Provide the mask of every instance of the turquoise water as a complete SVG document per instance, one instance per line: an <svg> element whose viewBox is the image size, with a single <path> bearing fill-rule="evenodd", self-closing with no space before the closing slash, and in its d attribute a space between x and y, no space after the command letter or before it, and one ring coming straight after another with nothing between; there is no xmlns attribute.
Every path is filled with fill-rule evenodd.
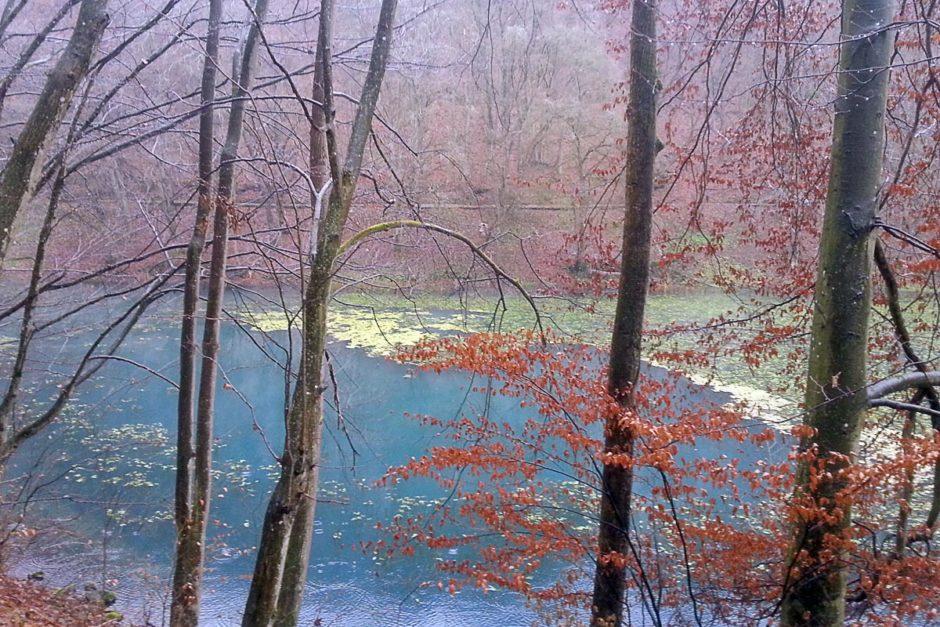
<svg viewBox="0 0 940 627"><path fill-rule="evenodd" d="M346 428L340 427L334 408L329 409L313 551L302 625L320 618L323 625L529 625L537 618L521 599L508 593L464 590L453 596L437 589L439 558L472 558L454 549L442 555L431 553L386 561L360 544L380 539L375 523L431 510L434 502L447 496L434 484L415 480L389 489L374 486L389 466L420 456L431 445L445 442L441 434L408 416L423 414L446 418L483 412L485 398L471 388L480 383L459 372L427 373L334 342L329 348L339 387L339 401ZM120 609L131 616L161 624L172 557L173 539L172 507L176 393L171 385L127 363L114 363L82 391L66 425L58 426L20 452L15 467L23 472L37 461L45 480L59 477L42 490L32 511L55 524L18 564L20 573L43 569L58 586L77 580L103 580L120 595ZM215 497L212 503L204 618L207 625L237 625L253 564L253 553L276 463L268 447L280 451L285 390L283 369L259 351L259 346L280 360L287 333L248 335L228 324L222 334L223 378L218 392ZM158 325L140 330L120 354L175 379L178 353L178 328ZM486 410L512 424L528 416L515 398L492 397ZM725 403L731 398L688 382L685 401ZM695 455L710 456L720 451L701 449ZM334 403L332 388L325 396Z"/></svg>

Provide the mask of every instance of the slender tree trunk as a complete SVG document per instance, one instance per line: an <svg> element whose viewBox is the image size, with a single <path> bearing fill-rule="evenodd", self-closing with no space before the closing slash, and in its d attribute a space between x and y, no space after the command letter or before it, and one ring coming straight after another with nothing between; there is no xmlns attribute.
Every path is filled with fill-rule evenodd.
<svg viewBox="0 0 940 627"><path fill-rule="evenodd" d="M311 198L312 231L310 257L311 271L304 292L304 337L300 369L286 416L284 452L280 461L282 473L268 504L251 588L242 625L266 625L285 624L281 613L293 614L289 608L300 608L309 550L290 546L293 525L311 527L315 509L315 494L318 478L309 476L303 470L305 464L294 457L300 451L319 451L322 428L322 408L319 389L315 391L315 398L308 398L303 391L311 388L309 370L315 371L313 388L319 386L322 364L308 363L307 355L317 355L323 352L322 337L319 348L308 341L317 339L317 334L307 331L321 326L319 313L312 305L325 303L329 296L329 276L314 276L317 259L322 258L319 239L319 206L316 198ZM326 64L329 56L334 8L333 1L321 1L319 32L316 52L310 130L310 175L316 192L321 192L330 180L329 162L326 150L326 129L328 122L325 85ZM307 442L303 444L293 442L295 438L303 435L304 413L317 412L320 416L311 416L314 427ZM302 570L302 574L287 572L288 551L293 554L293 570ZM312 486L313 492L307 492L305 484ZM314 463L313 472L319 472Z"/></svg>
<svg viewBox="0 0 940 627"><path fill-rule="evenodd" d="M306 578L315 508L323 427L322 374L333 264L337 256L361 168L363 152L368 138L390 51L397 0L383 0L369 66L349 140L345 162L340 170L333 116L331 68L332 0L322 0L318 50L321 74L315 79L315 90L321 90L322 116L313 118L311 163L312 177L318 189L325 170L323 160L327 161L333 183L325 216L319 225L310 273L303 299L304 328L300 371L287 416L284 451L280 459L281 473L267 508L251 587L242 623L244 627L292 626L298 623Z"/></svg>
<svg viewBox="0 0 940 627"><path fill-rule="evenodd" d="M32 199L43 165L44 155L70 105L75 89L85 76L109 20L107 13L108 0L83 0L74 30L66 48L50 73L29 117L18 138L9 159L0 174L0 270L11 242L13 225L18 213Z"/></svg>
<svg viewBox="0 0 940 627"><path fill-rule="evenodd" d="M0 42L2 42L6 34L6 30L19 13L26 5L28 0L6 0L3 10L0 13Z"/></svg>
<svg viewBox="0 0 940 627"><path fill-rule="evenodd" d="M875 237L874 261L883 280L887 304L896 337L910 366L928 377L929 371L927 364L916 352L904 316L898 284L880 240ZM912 537L908 529L910 513L910 503L913 497L915 473L913 468L907 468L902 482L896 534L896 556L901 559ZM909 402L912 406L918 406L925 400L933 411L940 411L940 397L934 387L926 386L915 391ZM927 519L926 537L931 537L940 502L937 490L940 477L940 458L934 465L934 489L931 509ZM918 414L914 411L908 411L902 430L902 446L906 447L913 438ZM940 419L932 416L931 423L933 430L940 430Z"/></svg>
<svg viewBox="0 0 940 627"><path fill-rule="evenodd" d="M842 42L828 193L820 247L815 306L805 400L805 424L814 430L801 441L801 451L809 457L800 462L794 499L817 510L819 514L795 522L788 571L782 606L783 625L842 625L844 621L846 581L843 558L851 523L851 502L843 492L846 486L845 472L855 454L866 411L867 360L873 226L882 171L885 109L894 32L886 27L895 16L891 0L844 0L842 4Z"/></svg>
<svg viewBox="0 0 940 627"><path fill-rule="evenodd" d="M656 153L656 45L655 0L637 0L633 5L630 63L631 73L628 112L628 143L626 159L626 200L619 288L608 375L608 393L617 400L621 412L609 419L605 427L605 442L598 542L598 560L594 582L591 625L595 627L616 627L623 623L626 571L625 560L628 556L633 474L631 465L634 448L634 435L629 423L635 410L635 387L639 375L643 322L649 279L654 161Z"/></svg>
<svg viewBox="0 0 940 627"><path fill-rule="evenodd" d="M177 564L188 569L179 575L185 608L177 608L178 625L196 625L198 619L207 525L210 502L214 411L217 381L220 328L225 292L230 222L237 219L234 206L235 186L235 170L243 127L244 114L253 78L260 29L267 12L268 0L258 0L254 7L254 15L238 59L226 137L221 153L217 188L214 205L213 235L205 319L201 348L202 355L195 421L195 436L188 454L192 455L193 465L190 483L189 523L184 536L178 544L179 555Z"/></svg>
<svg viewBox="0 0 940 627"><path fill-rule="evenodd" d="M318 459L322 443L323 411L321 377L326 331L326 314L329 295L331 261L328 266L317 265L317 252L314 248L308 290L319 290L304 299L304 322L310 321L323 332L304 335L303 355L319 356L319 360L303 361L301 376L303 390L318 389L315 398L298 398L301 409L300 419L313 426L298 425L307 439L301 447L310 454L311 463L299 465L300 477L304 487L295 518L291 525L276 612L278 625L293 625L298 622L309 563L311 539L316 508L316 494L319 478L319 464L314 461ZM324 107L314 105L311 116L310 149L310 176L316 192L322 193L330 181L326 136L327 117ZM326 99L324 80L324 58L330 46L317 45L312 99L322 105ZM318 239L321 201L319 197L313 200L312 231L315 243ZM323 42L330 42L333 4L329 4L330 15L321 14L326 36L319 39Z"/></svg>
<svg viewBox="0 0 940 627"><path fill-rule="evenodd" d="M219 51L219 32L222 10L222 0L211 0L201 87L199 126L199 151L197 201L197 210L191 239L187 250L180 346L180 376L179 385L175 511L176 533L176 547L170 622L172 626L197 625L199 608L199 589L202 567L202 556L200 531L195 525L192 517L194 457L193 409L196 375L196 315L198 307L201 267L206 238L208 218L212 210L212 181L214 142L214 112L215 88Z"/></svg>
<svg viewBox="0 0 940 627"><path fill-rule="evenodd" d="M0 449L8 446L15 436L14 414L19 396L30 346L34 331L33 317L38 301L43 266L47 247L56 220L59 202L65 186L66 176L63 160L59 160L44 220L38 238L35 250L29 286L23 309L18 345L6 392L0 404ZM7 457L0 457L0 468L5 462Z"/></svg>

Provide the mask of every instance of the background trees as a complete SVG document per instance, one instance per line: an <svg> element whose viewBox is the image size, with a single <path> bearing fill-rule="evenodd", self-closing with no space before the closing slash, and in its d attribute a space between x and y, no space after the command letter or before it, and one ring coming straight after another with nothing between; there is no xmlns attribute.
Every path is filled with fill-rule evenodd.
<svg viewBox="0 0 940 627"><path fill-rule="evenodd" d="M476 560L442 562L454 577L519 591L545 604L587 609L598 522L621 544L602 548L601 563L627 591L629 608L666 623L672 606L729 622L779 616L781 597L794 623L808 610L798 594L823 580L807 576L828 557L790 571L792 527L821 517L838 532L850 614L872 617L919 612L904 600L929 594L931 556L922 554L940 512L933 370L937 262L935 5L905 2L872 41L896 34L872 80L859 87L885 89L884 168L873 162L863 202L851 201L845 215L864 212L853 258L865 266L867 226L877 226L879 275L869 321L862 283L840 310L858 316L849 335L858 367L850 384L846 358L811 375L822 395L807 405L839 430L842 403L874 407L857 445L851 436L838 454L852 454L846 503L813 494L812 433L804 429L803 474L795 474L751 416L785 431L799 418L809 344L812 309L829 303L815 272L830 165L830 127L843 119L834 74L840 47L837 3L659 2L659 154L655 168L640 171L621 132L631 62L649 36L630 46L626 10L649 4L512 2L403 3L393 24L393 3L383 3L380 36L375 39L375 2L331 9L332 3L233 3L215 31L202 4L170 1L154 6L110 0L111 20L42 141L35 190L13 175L17 236L4 248L1 324L8 386L0 413L15 436L0 446L1 459L59 415L78 388L122 356L119 346L156 300L184 291L180 389L179 531L195 565L178 578L175 609L195 622L199 555L209 499L214 392L220 320L243 323L276 308L299 335L269 336L258 347L283 370L286 439L245 623L295 622L305 579L323 423L326 314L331 297L362 291L373 312L387 294L413 305L415 294L496 297L491 329L509 328L504 287L534 289L538 299L634 292L637 308L647 285L645 247L632 254L621 236L645 232L619 220L621 183L641 175L651 197L652 292L707 289L711 321L679 311L642 335L647 357L693 376L759 387L778 395L774 408L687 406L679 379L637 375L638 338L620 367L601 374L592 350L541 346L542 335L491 336L423 345L408 357L466 369L537 408L542 419L507 426L489 414L429 423L454 430L460 446L439 448L388 476L431 475L455 493L450 507L429 514L435 526L396 520L399 537L439 548L478 547ZM10 1L0 11L2 133L12 140L3 155L9 168L29 144L19 140L43 107L46 68L72 48L89 2ZM617 519L592 517L609 488L605 472L641 480ZM257 38L256 77L227 63L247 36ZM204 343L195 347L201 272L212 275ZM83 356L47 365L43 354L79 337ZM633 385L627 430L609 397L627 382ZM208 132L225 111L236 121L224 146ZM622 458L602 454L602 423L619 444ZM650 151L655 123L631 113ZM724 449L759 448L764 458L741 460ZM220 150L217 193L211 193L214 146ZM641 310L616 318L631 321L632 339L644 316ZM605 304L577 299L574 309L604 311ZM202 377L200 409L192 415L196 376ZM541 567L571 576L539 581ZM647 71L640 86L650 96L656 79ZM841 591L823 593L837 613ZM147 362L140 372L172 377ZM620 592L615 588L610 606L616 622ZM448 534L437 522L456 523L461 532ZM860 33L845 49L872 43ZM550 314L526 321L550 327ZM562 328L555 343L575 342ZM211 261L201 250L211 233ZM792 500L791 477L803 482ZM404 552L415 544L390 540Z"/></svg>
<svg viewBox="0 0 940 627"><path fill-rule="evenodd" d="M704 325L675 324L651 333L655 357L690 371L745 381L767 369L780 369L774 390L786 394L805 385L817 391L842 382L842 368L800 384L815 261L806 246L816 239L828 163L815 148L829 141L817 126L825 119L831 87L819 83L836 47L811 43L832 34L834 7L815 4L782 10L764 5L708 5L684 14L683 29L694 23L710 35L690 71L663 85L665 151L658 203L659 270L681 267L738 299L741 305ZM902 440L905 461L884 459L884 451L903 436L896 424L887 436L889 420L874 414L865 447L850 445L839 459L846 465L854 454L841 495L807 505L764 470L744 469L739 459L718 472L743 480L796 520L811 520L825 547L789 580L766 574L774 568L792 566L778 550L789 542L788 524L760 509L730 507L732 519L743 511L748 523L727 526L728 512L693 501L676 507L677 495L691 496L695 488L678 480L669 447L651 460L642 437L632 468L664 473L660 506L638 505L644 523L652 519L673 527L652 532L657 552L623 564L640 599L654 598L663 581L662 555L689 568L675 572L662 597L693 611L708 597L724 605L706 610L727 617L736 597L749 606L748 620L778 612L773 598L782 590L787 602L798 587L837 585L839 576L814 576L827 567L849 574L851 592L820 596L786 620L831 622L826 613L848 607L855 616L907 615L901 598L919 598L924 588L911 582L932 580L913 556L893 557L879 544L897 525L886 512L911 510L907 489L935 468L935 436L928 428L915 443ZM408 357L432 360L436 369L448 365L495 377L506 393L521 395L560 421L531 427L523 437L486 415L466 427L459 421L437 423L459 431L462 444L431 451L427 457L390 473L391 479L429 475L454 488L462 506L441 509L432 526L475 515L502 540L481 548L478 561L447 564L447 568L483 586L497 582L541 600L572 601L571 588L535 590L528 578L545 557L542 549L519 540L527 533L538 533L577 554L577 548L553 535L547 523L534 532L523 514L536 506L524 486L534 480L527 463L575 478L592 488L590 456L570 471L569 462L588 444L566 438L563 417L575 415L577 424L589 424L597 417L561 389L578 390L581 365L557 366L550 376L536 375L548 360L528 345L505 352L496 340L489 344L430 345ZM875 325L869 344L867 319L839 349L857 345L863 356L875 350L874 364L841 394L820 392L812 411L835 411L834 430L852 432L849 414L835 408L849 397L866 407L866 385L896 368L899 349L911 368L924 369L931 359L905 352L906 334L886 313L887 326ZM860 243L873 226L876 209L893 213L890 189L879 187L883 175L878 165L868 186L852 187L868 197L852 206L868 210L866 225L851 231L860 259L870 259L871 247ZM420 519L393 526L394 540L415 536L431 547L477 544L473 536L425 531L432 525ZM920 37L920 18L911 16L910 30L880 14L871 36L852 38L847 46L878 44L898 27L900 42ZM921 120L899 107L900 144L886 150L906 155ZM837 308L832 327L868 312L864 290L856 286L852 302ZM519 478L514 490L489 490L458 479L468 467L494 481ZM932 265L935 252L889 228L923 264ZM889 59L882 57L864 86L871 89L888 81ZM929 374L900 379L919 387L917 404L929 393ZM816 490L828 480L804 468L799 478ZM660 428L670 413L660 406L643 417ZM885 305L898 312L898 293L889 277ZM850 526L845 543L823 529L829 524ZM721 562L747 570L758 584L739 580ZM727 504L737 497L712 484L708 494ZM655 600L642 606L655 624L664 618ZM926 485L916 508L926 513L934 492ZM743 373L728 372L727 356L742 356ZM693 335L709 349L685 350L684 336ZM563 456L543 442L561 438L570 449ZM911 67L929 68L931 62L914 53L908 57ZM830 511L844 509L851 500L858 505L854 519ZM741 51L758 47L764 53L757 64ZM867 396L880 396L882 390L901 388L874 384ZM674 59L666 54L664 76L675 72ZM670 118L668 105L680 102L681 117ZM506 445L521 441L531 443L507 455ZM826 281L838 281L835 267L823 270ZM852 135L878 142L881 126L876 132ZM917 45L900 43L893 53L899 56ZM557 510L578 511L586 506L563 503ZM929 277L912 273L906 277L918 284ZM918 310L918 290L911 290L912 308ZM510 575L514 568L525 574L525 583ZM870 96L865 102L876 112L878 99ZM671 555L661 537L674 538ZM905 7L915 15L931 7ZM815 432L796 430L810 442ZM767 81L749 82L760 71ZM880 154L880 147L854 154ZM851 210L840 213L843 227ZM840 163L831 164L837 181Z"/></svg>
<svg viewBox="0 0 940 627"><path fill-rule="evenodd" d="M5 166L7 195L4 203L3 278L11 288L6 292L2 319L6 325L17 325L16 356L9 365L9 379L2 404L3 443L0 458L5 461L22 442L38 433L59 415L78 385L92 377L117 350L124 338L149 305L166 293L162 288L169 275L95 288L79 303L72 296L93 281L146 266L156 254L145 247L126 258L85 249L80 244L85 226L80 225L68 233L60 225L79 214L74 197L69 195L67 182L77 171L106 154L115 154L138 145L139 138L113 140L116 134L101 117L120 102L129 83L179 41L177 36L161 43L154 53L111 76L117 62L122 62L135 41L161 23L176 3L172 1L118 41L108 40L109 50L92 62L108 20L105 2L82 2L71 38L37 98L8 91L21 80L28 60L48 46L48 28L41 31L18 56L4 82L5 113L29 112L21 127L14 122L11 127L19 130ZM91 335L87 350L77 364L69 364L50 403L44 406L22 396L23 388L38 383L30 372L30 357L39 342L69 328L87 307L135 296L134 305L118 312ZM48 207L38 220L28 212L29 202L43 186L50 188L44 198ZM20 221L19 231L27 233L19 247L11 247L14 218ZM56 25L76 3L64 3L48 25ZM106 261L100 265L84 265L97 254ZM8 14L9 24L22 13L23 5ZM64 260L60 256L63 241L72 243ZM57 301L59 308L51 314L42 311ZM83 89L76 105L72 98L79 86ZM73 206L67 210L62 205L67 202Z"/></svg>
<svg viewBox="0 0 940 627"><path fill-rule="evenodd" d="M46 148L58 130L59 125L71 103L75 90L86 74L108 21L106 1L88 1L81 2L77 21L68 45L50 74L29 118L24 125L0 176L0 264L5 258L15 219L25 203L31 200L42 172ZM45 38L46 33L40 33L21 55L4 82L3 91L5 95L9 85ZM48 25L53 27L62 15L57 15Z"/></svg>

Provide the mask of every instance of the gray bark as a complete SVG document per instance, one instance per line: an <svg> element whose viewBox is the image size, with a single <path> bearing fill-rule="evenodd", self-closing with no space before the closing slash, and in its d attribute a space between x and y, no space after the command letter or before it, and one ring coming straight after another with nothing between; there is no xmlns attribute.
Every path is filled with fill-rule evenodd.
<svg viewBox="0 0 940 627"><path fill-rule="evenodd" d="M940 371L929 371L925 372L913 372L886 379L872 384L867 387L867 397L870 402L891 394L909 389L933 386L940 386Z"/></svg>
<svg viewBox="0 0 940 627"><path fill-rule="evenodd" d="M19 13L26 5L29 0L6 0L3 10L0 13L0 43L5 38L6 30Z"/></svg>
<svg viewBox="0 0 940 627"><path fill-rule="evenodd" d="M235 219L235 169L241 140L245 110L254 76L260 30L267 13L269 0L258 0L254 10L255 14L244 41L238 61L225 141L222 147L214 205L213 234L205 318L201 348L202 356L195 419L195 436L190 450L185 452L192 455L192 473L190 482L189 519L185 535L178 542L177 576L181 585L178 590L185 605L177 608L175 625L197 625L204 560L206 530L210 506L213 433L222 309L224 305L230 223Z"/></svg>
<svg viewBox="0 0 940 627"><path fill-rule="evenodd" d="M9 88L56 26L79 0L70 0L60 8L60 9L38 33L20 54L16 61L7 74L0 82L0 116L2 114Z"/></svg>
<svg viewBox="0 0 940 627"><path fill-rule="evenodd" d="M363 152L368 139L390 51L397 0L383 0L369 66L347 150L346 160L340 168L333 118L331 64L332 0L322 0L318 54L321 62L322 118L314 118L312 164L313 181L322 170L323 141L315 124L321 123L326 135L326 157L333 182L325 215L318 230L315 250L303 300L304 329L300 371L287 416L284 451L280 459L281 473L267 508L254 573L242 623L244 627L293 626L298 622L307 570L315 508L323 425L322 372L327 329L326 321L334 262L340 249L343 234L361 168Z"/></svg>
<svg viewBox="0 0 940 627"><path fill-rule="evenodd" d="M783 625L842 625L845 617L846 577L842 552L830 550L832 540L846 537L851 520L851 507L846 497L836 499L847 485L843 474L856 450L868 403L866 387L873 226L882 174L885 107L894 34L887 26L894 16L891 0L844 0L842 4L842 41L827 202L820 246L815 305L805 400L805 424L814 429L814 435L803 438L800 450L816 452L812 470L806 460L799 465L795 498L818 509L823 514L794 524L787 580L781 608ZM811 482L811 474L819 470L819 478Z"/></svg>
<svg viewBox="0 0 940 627"><path fill-rule="evenodd" d="M187 251L181 326L175 507L176 545L170 623L173 627L198 624L198 619L203 560L204 530L193 517L194 493L194 420L193 409L196 375L196 314L198 307L202 256L205 246L208 218L212 210L211 185L213 166L215 85L219 52L219 29L222 12L222 0L212 0L210 4L200 98L203 107L199 117L199 150L197 200L197 208L193 230Z"/></svg>

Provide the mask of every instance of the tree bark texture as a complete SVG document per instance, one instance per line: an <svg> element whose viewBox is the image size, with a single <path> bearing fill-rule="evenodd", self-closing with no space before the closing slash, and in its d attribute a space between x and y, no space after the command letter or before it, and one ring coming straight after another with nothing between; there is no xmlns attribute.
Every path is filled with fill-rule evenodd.
<svg viewBox="0 0 940 627"><path fill-rule="evenodd" d="M29 117L21 130L9 159L0 174L0 271L12 240L14 221L22 209L33 197L42 170L45 153L70 105L76 88L86 75L109 19L107 12L108 0L82 0L76 24L68 44L49 75Z"/></svg>
<svg viewBox="0 0 940 627"><path fill-rule="evenodd" d="M195 434L192 444L193 464L189 510L189 527L184 538L185 546L179 546L180 554L178 565L188 567L188 572L179 574L185 581L188 606L185 612L178 614L184 625L197 625L204 561L206 530L210 503L214 412L218 370L219 341L225 292L230 223L238 219L235 207L235 170L242 133L245 110L254 76L260 31L268 9L269 0L258 0L254 7L254 16L240 51L225 139L221 152L217 186L213 208L213 234L205 318L201 348L202 354L196 403Z"/></svg>
<svg viewBox="0 0 940 627"><path fill-rule="evenodd" d="M306 579L315 509L323 428L322 377L331 280L361 168L363 154L369 135L390 52L397 0L383 0L368 69L349 141L344 163L340 167L333 118L331 67L333 0L323 0L317 55L321 63L314 90L320 94L321 112L312 118L311 176L319 191L323 187L318 183L326 170L322 159L327 161L332 182L326 213L318 226L315 249L303 299L303 344L299 374L286 419L284 451L280 459L281 473L267 508L251 587L242 623L244 627L292 626L298 623Z"/></svg>
<svg viewBox="0 0 940 627"><path fill-rule="evenodd" d="M627 116L628 134L626 181L626 201L619 287L608 374L608 392L618 403L620 411L605 424L604 458L598 539L598 556L593 588L591 626L596 627L614 627L623 624L626 571L625 559L629 553L629 541L633 472L630 463L634 448L634 437L629 422L635 409L635 386L639 377L643 320L649 281L650 250L654 164L656 153L656 48L655 0L639 0L633 3L630 63L630 92Z"/></svg>
<svg viewBox="0 0 940 627"><path fill-rule="evenodd" d="M886 97L894 35L889 26L894 14L891 0L845 0L842 4L842 41L828 191L819 255L814 316L805 399L805 424L815 430L801 441L801 451L811 455L799 465L795 498L816 508L820 515L795 522L787 578L781 610L783 625L842 625L845 617L846 577L843 556L851 521L851 501L844 493L844 473L855 454L866 411L867 360L873 227L882 172Z"/></svg>
<svg viewBox="0 0 940 627"><path fill-rule="evenodd" d="M197 352L196 339L196 317L199 301L200 278L207 231L208 218L212 210L212 181L214 146L214 112L215 88L219 51L219 34L222 11L222 0L211 0L210 4L200 98L198 171L197 196L197 208L192 235L187 251L181 324L175 507L176 547L170 620L172 627L198 624L200 580L202 575L203 533L193 521L194 437L194 402Z"/></svg>

